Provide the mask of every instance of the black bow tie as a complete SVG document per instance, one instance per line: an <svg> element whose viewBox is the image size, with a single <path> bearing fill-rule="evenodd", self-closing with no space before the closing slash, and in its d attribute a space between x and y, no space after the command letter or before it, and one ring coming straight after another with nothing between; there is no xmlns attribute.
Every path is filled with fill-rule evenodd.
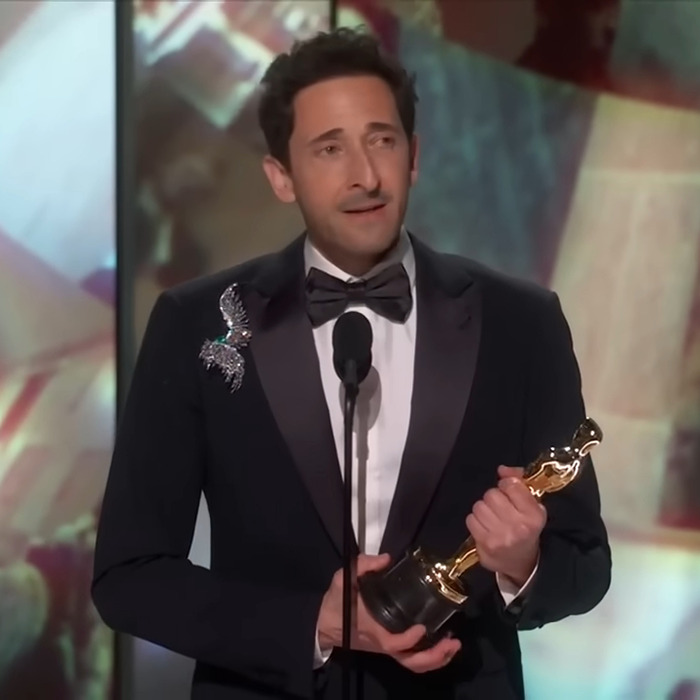
<svg viewBox="0 0 700 700"><path fill-rule="evenodd" d="M356 282L345 282L316 268L311 268L306 279L306 308L313 327L317 327L328 321L341 315L350 303L361 303L376 313L396 322L405 322L412 308L410 281L403 265L395 263L369 279Z"/></svg>

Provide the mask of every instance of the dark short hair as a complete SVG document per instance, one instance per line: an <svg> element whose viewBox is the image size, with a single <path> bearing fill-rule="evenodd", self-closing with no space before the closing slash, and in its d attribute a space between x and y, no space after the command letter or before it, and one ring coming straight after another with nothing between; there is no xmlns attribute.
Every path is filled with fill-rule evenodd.
<svg viewBox="0 0 700 700"><path fill-rule="evenodd" d="M322 32L307 40L295 42L289 53L278 55L269 66L261 81L262 91L258 109L258 120L266 141L269 153L289 168L289 142L294 126L293 102L297 94L305 88L327 79L358 75L376 76L384 80L392 90L402 125L409 139L413 136L415 125L415 107L417 100L414 76L408 74L398 61L383 51L376 39L363 31L346 28L339 28L329 32Z"/></svg>

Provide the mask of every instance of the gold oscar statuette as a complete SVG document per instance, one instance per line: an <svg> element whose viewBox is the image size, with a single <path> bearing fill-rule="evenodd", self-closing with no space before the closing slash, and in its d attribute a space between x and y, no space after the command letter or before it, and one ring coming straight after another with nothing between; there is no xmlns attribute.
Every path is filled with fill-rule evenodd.
<svg viewBox="0 0 700 700"><path fill-rule="evenodd" d="M468 597L463 577L466 572L479 563L479 556L473 539L470 535L450 558L438 560L426 554L419 548L409 553L385 571L371 572L362 576L358 582L363 601L370 614L389 631L399 633L416 624L425 625L427 632L421 646L426 647L433 643L440 629L450 617L464 606ZM523 480L538 501L546 494L562 490L578 477L585 458L595 446L602 442L603 432L592 418L586 418L577 429L568 445L548 448L524 469Z"/></svg>

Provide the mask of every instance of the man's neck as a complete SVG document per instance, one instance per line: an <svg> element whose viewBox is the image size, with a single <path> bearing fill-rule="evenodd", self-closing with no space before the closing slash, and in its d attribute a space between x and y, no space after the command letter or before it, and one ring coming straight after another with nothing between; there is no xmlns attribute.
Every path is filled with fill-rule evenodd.
<svg viewBox="0 0 700 700"><path fill-rule="evenodd" d="M392 254L399 242L400 238L400 233L388 248L378 255L367 256L347 254L346 252L324 246L311 238L311 242L318 252L332 264L341 270L349 276L358 278L363 277Z"/></svg>

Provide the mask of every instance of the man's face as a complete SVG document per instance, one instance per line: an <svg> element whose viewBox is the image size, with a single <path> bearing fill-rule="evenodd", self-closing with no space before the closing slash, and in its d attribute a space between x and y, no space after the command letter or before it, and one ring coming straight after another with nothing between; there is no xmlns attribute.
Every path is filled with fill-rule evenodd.
<svg viewBox="0 0 700 700"><path fill-rule="evenodd" d="M294 128L289 142L290 170L269 158L265 161L265 170L278 197L284 201L298 203L313 241L327 255L353 266L378 258L396 242L405 213L409 189L416 177L416 140L410 143L403 129L391 89L382 79L372 76L353 76L329 79L306 88L299 93L294 102Z"/></svg>

